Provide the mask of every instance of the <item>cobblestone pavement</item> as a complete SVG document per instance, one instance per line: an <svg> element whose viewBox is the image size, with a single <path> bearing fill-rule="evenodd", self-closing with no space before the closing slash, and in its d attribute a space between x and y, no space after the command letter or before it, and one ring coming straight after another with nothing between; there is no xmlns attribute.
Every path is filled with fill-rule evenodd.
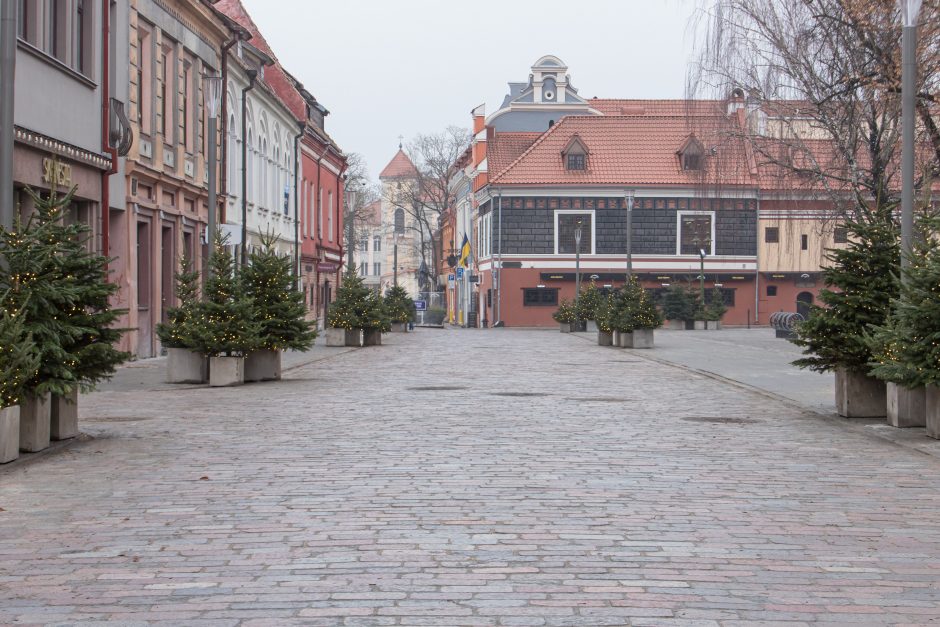
<svg viewBox="0 0 940 627"><path fill-rule="evenodd" d="M842 427L819 416L669 365L644 360L639 352L597 347L577 338L544 331L426 331L390 338L386 346L346 352L290 371L288 380L239 388L101 392L82 399L83 428L95 438L31 463L0 471L0 624L119 621L123 624L237 625L572 625L939 624L940 612L940 460Z"/></svg>

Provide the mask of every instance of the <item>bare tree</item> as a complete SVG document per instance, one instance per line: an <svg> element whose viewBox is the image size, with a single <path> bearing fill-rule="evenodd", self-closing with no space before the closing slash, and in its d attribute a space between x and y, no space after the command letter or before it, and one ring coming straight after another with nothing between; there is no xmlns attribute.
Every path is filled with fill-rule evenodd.
<svg viewBox="0 0 940 627"><path fill-rule="evenodd" d="M368 206L381 198L380 186L369 180L367 163L360 153L349 153L347 157L346 188L356 192L355 201L351 206L344 202L344 222L345 228L344 243L347 253L348 265L352 265L353 253L359 246L369 231L367 224L370 218Z"/></svg>
<svg viewBox="0 0 940 627"><path fill-rule="evenodd" d="M707 0L698 13L700 38L688 79L689 96L711 97L726 105L735 98L742 100L742 123L728 126L723 132L737 135L752 156L762 176L778 176L781 188L824 196L840 215L847 211L861 218L871 210L892 207L899 203L900 175L900 23L896 0ZM937 98L940 81L940 1L925 0L921 15L918 52L918 117L919 174L916 189L927 192L940 172L940 139Z"/></svg>
<svg viewBox="0 0 940 627"><path fill-rule="evenodd" d="M386 200L391 206L402 209L412 220L409 226L417 236L419 259L427 272L427 280L436 287L438 280L439 259L435 257L440 247L435 239L441 216L455 201L455 195L451 183L457 172L454 165L470 143L470 135L467 129L451 126L440 133L420 134L408 145L406 151L417 171L413 179L391 189Z"/></svg>

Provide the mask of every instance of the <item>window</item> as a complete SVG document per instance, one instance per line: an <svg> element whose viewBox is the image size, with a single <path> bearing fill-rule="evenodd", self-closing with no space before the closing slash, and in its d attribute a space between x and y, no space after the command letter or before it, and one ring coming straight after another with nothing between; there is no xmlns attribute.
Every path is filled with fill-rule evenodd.
<svg viewBox="0 0 940 627"><path fill-rule="evenodd" d="M779 243L779 227L765 227L765 243Z"/></svg>
<svg viewBox="0 0 940 627"><path fill-rule="evenodd" d="M149 135L151 131L152 115L152 67L151 30L139 20L137 28L137 119L140 126L140 132Z"/></svg>
<svg viewBox="0 0 940 627"><path fill-rule="evenodd" d="M324 202L323 195L323 188L321 187L319 191L319 205L318 209L317 232L317 237L322 240L323 234L322 230L323 224L323 206Z"/></svg>
<svg viewBox="0 0 940 627"><path fill-rule="evenodd" d="M585 155L581 154L567 154L567 162L566 166L568 170L586 170L586 164Z"/></svg>
<svg viewBox="0 0 940 627"><path fill-rule="evenodd" d="M368 274L368 263L366 262L361 262L360 265L359 269L360 275L364 277L369 275Z"/></svg>
<svg viewBox="0 0 940 627"><path fill-rule="evenodd" d="M702 249L708 255L714 254L714 212L685 212L679 211L678 216L678 255L699 255Z"/></svg>
<svg viewBox="0 0 940 627"><path fill-rule="evenodd" d="M192 81L194 73L191 60L184 60L183 65L182 114L182 133L186 152L192 154L194 145L191 104L193 99L192 87Z"/></svg>
<svg viewBox="0 0 940 627"><path fill-rule="evenodd" d="M834 230L834 243L839 244L844 244L848 243L848 233L846 227L836 227Z"/></svg>
<svg viewBox="0 0 940 627"><path fill-rule="evenodd" d="M373 274L376 276L381 276L381 263L379 262L374 262L373 265Z"/></svg>
<svg viewBox="0 0 940 627"><path fill-rule="evenodd" d="M777 286L775 285L768 285L766 288L766 293L768 297L778 296L777 295Z"/></svg>
<svg viewBox="0 0 940 627"><path fill-rule="evenodd" d="M86 21L86 0L76 0L73 28L73 60L72 67L82 73L87 75L86 66Z"/></svg>
<svg viewBox="0 0 940 627"><path fill-rule="evenodd" d="M523 291L523 306L558 306L558 288L525 288Z"/></svg>
<svg viewBox="0 0 940 627"><path fill-rule="evenodd" d="M374 236L373 239L373 251L376 252L380 252L382 248L381 244L382 244L380 236Z"/></svg>
<svg viewBox="0 0 940 627"><path fill-rule="evenodd" d="M394 230L396 234L403 234L405 230L405 218L404 211L401 207L395 210L394 219Z"/></svg>
<svg viewBox="0 0 940 627"><path fill-rule="evenodd" d="M701 155L693 152L687 152L682 155L682 160L683 170L689 171L701 169Z"/></svg>
<svg viewBox="0 0 940 627"><path fill-rule="evenodd" d="M176 66L172 46L168 44L163 46L161 50L161 70L160 93L162 129L165 143L175 143L174 122L175 116L174 75Z"/></svg>
<svg viewBox="0 0 940 627"><path fill-rule="evenodd" d="M576 254L576 232L580 226L581 237L579 250L581 254L593 254L594 250L593 233L593 213L573 212L563 213L559 211L556 215L556 254Z"/></svg>
<svg viewBox="0 0 940 627"><path fill-rule="evenodd" d="M328 201L329 199L328 208L328 238L331 243L334 239L333 220L333 213L334 209L333 198L333 193L331 190L328 194Z"/></svg>
<svg viewBox="0 0 940 627"><path fill-rule="evenodd" d="M802 234L801 237L801 250L805 251L808 250L808 235L806 234Z"/></svg>
<svg viewBox="0 0 940 627"><path fill-rule="evenodd" d="M359 243L359 251L362 252L368 252L368 240L369 239L365 238Z"/></svg>

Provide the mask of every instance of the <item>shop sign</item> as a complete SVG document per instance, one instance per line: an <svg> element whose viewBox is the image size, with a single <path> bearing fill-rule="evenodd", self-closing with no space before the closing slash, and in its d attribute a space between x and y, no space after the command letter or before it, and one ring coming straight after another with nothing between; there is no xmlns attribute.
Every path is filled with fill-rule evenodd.
<svg viewBox="0 0 940 627"><path fill-rule="evenodd" d="M47 184L54 187L60 186L67 187L72 187L72 179L71 166L52 158L44 158L42 162L42 181Z"/></svg>

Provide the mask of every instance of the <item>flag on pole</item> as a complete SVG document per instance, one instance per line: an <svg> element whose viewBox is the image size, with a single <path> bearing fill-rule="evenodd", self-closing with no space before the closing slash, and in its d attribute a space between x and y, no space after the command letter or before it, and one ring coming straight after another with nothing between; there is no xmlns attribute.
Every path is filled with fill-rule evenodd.
<svg viewBox="0 0 940 627"><path fill-rule="evenodd" d="M459 265L464 268L468 267L468 261L471 253L471 249L469 240L467 235L465 234L461 247Z"/></svg>

